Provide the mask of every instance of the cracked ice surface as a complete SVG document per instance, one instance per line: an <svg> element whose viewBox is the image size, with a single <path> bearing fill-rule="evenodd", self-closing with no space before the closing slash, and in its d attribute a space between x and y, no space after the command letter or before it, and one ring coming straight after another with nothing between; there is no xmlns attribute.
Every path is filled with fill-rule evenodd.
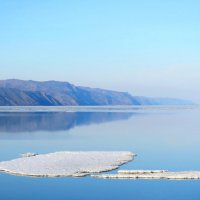
<svg viewBox="0 0 200 200"><path fill-rule="evenodd" d="M27 176L48 177L71 176L84 176L89 174L96 173L113 170L117 168L121 165L127 162L132 160L134 155L133 153L124 151L120 152L116 151L117 152L109 152L111 151L106 152L104 151L92 152L58 152L46 154L36 155L35 156L19 158L9 161L0 162L0 171L8 172L8 173Z"/></svg>

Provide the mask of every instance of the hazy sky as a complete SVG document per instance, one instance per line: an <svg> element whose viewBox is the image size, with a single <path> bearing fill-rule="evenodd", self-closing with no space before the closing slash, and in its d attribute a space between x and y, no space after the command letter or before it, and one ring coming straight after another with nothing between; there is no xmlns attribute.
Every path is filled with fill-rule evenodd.
<svg viewBox="0 0 200 200"><path fill-rule="evenodd" d="M0 79L16 78L21 79L48 80L57 80L68 81L77 85L96 87L127 91L134 95L175 97L192 99L200 102L200 0L99 0L0 0Z"/></svg>

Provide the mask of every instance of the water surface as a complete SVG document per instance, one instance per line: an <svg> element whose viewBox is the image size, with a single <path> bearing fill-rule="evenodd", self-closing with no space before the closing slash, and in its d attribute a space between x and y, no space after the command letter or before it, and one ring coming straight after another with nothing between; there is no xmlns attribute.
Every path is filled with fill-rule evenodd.
<svg viewBox="0 0 200 200"><path fill-rule="evenodd" d="M10 112L0 111L0 161L7 160L19 157L19 154L29 152L46 153L58 151L62 151L109 150L126 150L134 152L138 155L133 161L121 167L120 169L156 169L179 170L200 170L200 161L199 157L200 151L200 136L199 132L200 128L200 111L198 107L161 107L157 108L151 107L152 108L110 109L92 109L72 110L68 112L61 110L48 112L43 110L31 111ZM112 180L96 179L88 177L82 178L35 178L16 176L0 173L0 195L1 199L11 199L20 200L27 199L31 200L48 199L135 199L169 200L174 199L200 199L200 181L179 181L157 180Z"/></svg>

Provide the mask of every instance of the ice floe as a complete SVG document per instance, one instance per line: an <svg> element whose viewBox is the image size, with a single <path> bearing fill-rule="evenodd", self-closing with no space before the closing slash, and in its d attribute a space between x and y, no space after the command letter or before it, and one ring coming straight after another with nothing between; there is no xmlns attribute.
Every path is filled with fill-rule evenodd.
<svg viewBox="0 0 200 200"><path fill-rule="evenodd" d="M98 173L112 170L117 168L121 165L133 159L134 155L133 153L124 151L112 151L114 152L108 151L93 151L83 152L58 152L46 154L36 155L38 154L25 154L25 157L19 158L9 161L0 162L0 171L18 175L30 176L43 177L54 177L75 176L83 176L95 173Z"/></svg>
<svg viewBox="0 0 200 200"><path fill-rule="evenodd" d="M120 179L162 179L179 180L196 180L200 179L200 171L173 171L175 172L164 170L119 170L117 174L107 174L93 175L93 177L100 178Z"/></svg>

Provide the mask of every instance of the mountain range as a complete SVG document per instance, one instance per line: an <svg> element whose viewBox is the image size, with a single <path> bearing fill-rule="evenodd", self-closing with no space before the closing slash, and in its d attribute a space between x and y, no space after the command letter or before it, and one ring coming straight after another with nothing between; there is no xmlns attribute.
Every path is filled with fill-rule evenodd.
<svg viewBox="0 0 200 200"><path fill-rule="evenodd" d="M84 87L80 86L76 86L72 84L67 82L53 81L46 81L42 82L30 80L27 81L23 80L11 79L6 80L0 80L0 106L63 106L92 105L90 106L97 105L189 105L194 103L188 100L168 98L154 98L134 96L126 92L120 92L95 88Z"/></svg>

